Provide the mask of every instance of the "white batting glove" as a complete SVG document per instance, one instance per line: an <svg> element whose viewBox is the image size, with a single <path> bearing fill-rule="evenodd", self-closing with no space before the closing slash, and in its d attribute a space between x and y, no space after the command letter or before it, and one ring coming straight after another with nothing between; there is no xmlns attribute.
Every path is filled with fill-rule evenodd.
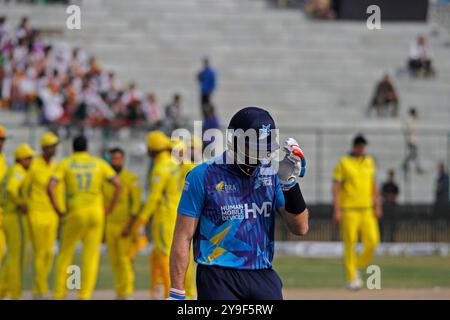
<svg viewBox="0 0 450 320"><path fill-rule="evenodd" d="M280 161L278 171L278 175L282 189L286 191L293 187L297 182L297 178L305 177L306 169L306 159L303 152L298 143L295 139L291 138L287 138L284 143L283 149L286 153L284 159Z"/></svg>

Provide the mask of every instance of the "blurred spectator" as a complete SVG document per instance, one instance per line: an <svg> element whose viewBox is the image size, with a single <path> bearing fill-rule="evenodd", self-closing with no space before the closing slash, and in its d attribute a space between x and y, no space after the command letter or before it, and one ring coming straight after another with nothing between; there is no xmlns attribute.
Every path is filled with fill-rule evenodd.
<svg viewBox="0 0 450 320"><path fill-rule="evenodd" d="M416 76L422 75L427 76L433 76L435 73L432 64L433 54L432 50L424 36L419 36L416 40L411 42L409 50L409 59L408 64L411 75Z"/></svg>
<svg viewBox="0 0 450 320"><path fill-rule="evenodd" d="M212 95L216 88L216 73L214 69L210 65L208 58L204 58L203 63L203 68L198 74L197 78L199 83L200 89L202 113L204 115L205 113L204 106L213 102L211 100Z"/></svg>
<svg viewBox="0 0 450 320"><path fill-rule="evenodd" d="M420 165L419 159L418 148L418 135L417 128L418 114L415 108L410 108L409 113L408 119L404 122L404 130L406 145L406 156L403 163L403 169L405 173L409 173L409 168L410 162L415 162L416 172L420 174L424 172L423 171Z"/></svg>
<svg viewBox="0 0 450 320"><path fill-rule="evenodd" d="M441 207L441 206L445 207L449 205L450 196L449 191L449 176L447 171L446 170L445 165L442 161L438 166L438 176L436 180L435 199L435 204L437 207Z"/></svg>
<svg viewBox="0 0 450 320"><path fill-rule="evenodd" d="M397 220L397 204L399 193L399 188L396 181L395 177L395 173L393 169L388 170L388 178L386 182L382 186L381 190L381 194L383 202L383 207L384 219L380 221L381 236L383 242L393 242L396 230Z"/></svg>
<svg viewBox="0 0 450 320"><path fill-rule="evenodd" d="M383 183L381 191L382 191L382 198L384 203L387 204L396 204L398 200L399 192L399 188L396 181L395 177L395 173L393 169L388 170L388 177L387 182Z"/></svg>
<svg viewBox="0 0 450 320"><path fill-rule="evenodd" d="M165 110L165 114L166 118L165 125L167 132L170 132L177 128L181 127L182 123L181 114L181 98L180 94L174 94L172 102L171 102L166 106Z"/></svg>
<svg viewBox="0 0 450 320"><path fill-rule="evenodd" d="M2 107L14 110L27 112L25 121L30 123L31 110L36 106L40 112L39 117L40 122L54 127L58 125L74 126L95 125L129 126L154 125L159 124L164 116L156 102L155 93L144 98L133 81L125 90L121 88L114 72L104 70L95 56L88 57L82 49L77 47L73 48L63 44L53 47L42 40L39 31L31 28L27 17L23 17L20 23L12 33L7 32L6 17L0 16L0 99ZM178 95L167 109L167 113L171 127L181 126L180 96ZM204 78L205 87L208 87L208 74Z"/></svg>
<svg viewBox="0 0 450 320"><path fill-rule="evenodd" d="M43 117L42 122L52 127L56 126L63 114L63 106L62 108L63 100L63 96L59 92L59 87L55 82L51 82L48 87L43 90L40 95L40 98L43 104Z"/></svg>
<svg viewBox="0 0 450 320"><path fill-rule="evenodd" d="M5 16L0 16L0 44L2 43L3 39L3 38L7 33L6 20L7 20Z"/></svg>
<svg viewBox="0 0 450 320"><path fill-rule="evenodd" d="M209 104L205 105L205 114L203 119L202 130L203 131L202 136L203 136L206 131L210 129L220 129L220 127L218 119L215 114L215 111L214 106L210 105L212 104ZM212 140L208 141L204 141L203 148L203 149L214 141L214 137Z"/></svg>
<svg viewBox="0 0 450 320"><path fill-rule="evenodd" d="M321 19L332 19L336 18L336 14L333 9L332 6L332 1L330 0L309 0L305 5L305 10L308 14L314 18Z"/></svg>
<svg viewBox="0 0 450 320"><path fill-rule="evenodd" d="M28 38L31 33L31 29L29 25L29 22L28 17L24 16L25 17L22 17L21 21L18 26L16 30L16 36L19 40L23 39Z"/></svg>
<svg viewBox="0 0 450 320"><path fill-rule="evenodd" d="M133 82L129 84L128 90L125 91L122 97L122 101L126 108L126 119L129 124L135 124L141 119L143 119L142 111L140 107L142 99L142 93L136 89L136 84Z"/></svg>
<svg viewBox="0 0 450 320"><path fill-rule="evenodd" d="M148 124L152 126L157 126L162 119L162 113L160 107L157 103L156 101L156 97L155 93L151 92L149 92L146 99L144 102L142 108L146 119Z"/></svg>
<svg viewBox="0 0 450 320"><path fill-rule="evenodd" d="M389 113L392 117L396 117L398 114L398 103L399 103L395 88L394 87L388 74L385 74L380 82L376 86L373 98L369 106L368 115L370 116L374 108L378 116L385 116Z"/></svg>

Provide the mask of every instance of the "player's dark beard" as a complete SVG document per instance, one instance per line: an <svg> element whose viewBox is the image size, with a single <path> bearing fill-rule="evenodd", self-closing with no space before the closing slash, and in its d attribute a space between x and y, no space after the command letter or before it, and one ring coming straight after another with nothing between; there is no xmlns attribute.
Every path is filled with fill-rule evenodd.
<svg viewBox="0 0 450 320"><path fill-rule="evenodd" d="M122 171L123 167L121 166L112 166L112 167L115 171L116 173L120 173Z"/></svg>

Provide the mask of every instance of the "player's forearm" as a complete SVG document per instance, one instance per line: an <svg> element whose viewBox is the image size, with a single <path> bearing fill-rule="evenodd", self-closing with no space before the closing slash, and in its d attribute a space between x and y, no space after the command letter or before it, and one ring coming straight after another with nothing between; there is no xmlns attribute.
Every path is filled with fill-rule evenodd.
<svg viewBox="0 0 450 320"><path fill-rule="evenodd" d="M185 278L190 259L190 247L192 239L198 225L198 218L178 214L174 234L170 257L170 267L171 287L180 290L184 290L185 286Z"/></svg>
<svg viewBox="0 0 450 320"><path fill-rule="evenodd" d="M374 182L373 189L373 199L375 206L380 206L381 204L380 192L379 192L377 187L375 183Z"/></svg>
<svg viewBox="0 0 450 320"><path fill-rule="evenodd" d="M170 259L170 269L171 287L181 290L185 290L185 278L190 259L189 257L190 251L190 241L188 241L175 234L174 239L171 250Z"/></svg>
<svg viewBox="0 0 450 320"><path fill-rule="evenodd" d="M298 214L293 214L288 212L284 210L285 211L283 215L286 223L290 231L294 234L300 236L304 236L308 233L309 229L309 213L308 209L305 209L302 213Z"/></svg>
<svg viewBox="0 0 450 320"><path fill-rule="evenodd" d="M333 193L333 206L335 210L339 210L340 208L340 191L341 187L339 182L333 182L332 195Z"/></svg>

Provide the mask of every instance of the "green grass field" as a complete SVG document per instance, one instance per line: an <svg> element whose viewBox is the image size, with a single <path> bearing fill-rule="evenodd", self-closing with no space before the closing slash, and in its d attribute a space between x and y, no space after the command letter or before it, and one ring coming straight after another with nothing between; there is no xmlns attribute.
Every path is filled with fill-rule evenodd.
<svg viewBox="0 0 450 320"><path fill-rule="evenodd" d="M386 257L376 258L373 263L381 267L381 280L383 288L422 288L445 287L450 288L450 257L427 256L423 257ZM317 258L304 258L280 256L275 258L274 265L282 279L285 288L302 288L306 289L319 288L343 288L344 274L342 263L340 259ZM136 289L147 289L149 285L149 277L150 269L148 256L138 256L135 261L136 281ZM97 287L99 289L113 289L112 272L107 255L105 253L102 257ZM25 276L25 288L30 290L32 278L30 267ZM75 264L81 263L78 255L75 260ZM53 275L51 275L51 284L53 281Z"/></svg>

